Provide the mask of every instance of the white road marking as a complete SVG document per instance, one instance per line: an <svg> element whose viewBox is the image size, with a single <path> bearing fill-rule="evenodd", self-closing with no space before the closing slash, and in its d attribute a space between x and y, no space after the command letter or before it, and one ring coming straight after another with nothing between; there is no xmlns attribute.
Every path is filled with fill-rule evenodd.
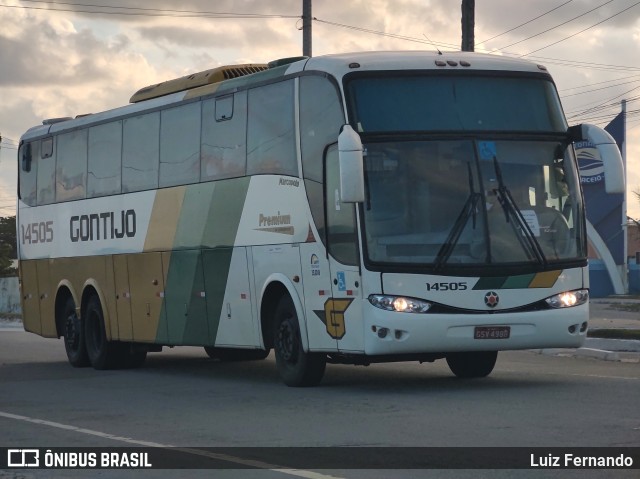
<svg viewBox="0 0 640 479"><path fill-rule="evenodd" d="M0 417L56 428L83 434L89 435L140 446L149 447L170 448L190 454L197 455L214 459L261 469L273 471L292 476L310 479L344 479L338 477L307 470L282 468L282 466L263 462L246 459L230 455L211 452L197 449L180 447L115 435L103 432L35 418L0 411Z"/></svg>

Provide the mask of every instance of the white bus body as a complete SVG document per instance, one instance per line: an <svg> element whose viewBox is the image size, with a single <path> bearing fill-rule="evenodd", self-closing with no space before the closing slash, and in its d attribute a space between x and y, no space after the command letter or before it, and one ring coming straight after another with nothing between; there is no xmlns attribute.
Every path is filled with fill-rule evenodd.
<svg viewBox="0 0 640 479"><path fill-rule="evenodd" d="M588 281L585 220L573 142L584 138L598 140L611 192L624 188L621 161L607 134L592 126L568 129L553 82L545 68L528 62L470 53L370 52L302 59L275 66L234 66L142 89L126 107L35 127L22 136L19 157L18 241L25 330L47 337L64 337L70 364L100 368L140 366L148 352L175 345L203 345L210 356L226 360L264 358L273 347L283 382L296 386L318 384L328 362L367 364L372 362L446 359L456 376L477 377L490 374L499 350L581 346L588 328Z"/></svg>

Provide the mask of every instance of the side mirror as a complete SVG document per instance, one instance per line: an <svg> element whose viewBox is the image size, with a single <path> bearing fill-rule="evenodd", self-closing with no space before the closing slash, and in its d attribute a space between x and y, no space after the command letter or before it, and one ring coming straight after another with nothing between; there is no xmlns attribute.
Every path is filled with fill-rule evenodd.
<svg viewBox="0 0 640 479"><path fill-rule="evenodd" d="M364 190L363 146L359 136L349 124L344 125L338 139L339 160L341 201L347 203L356 203L363 202L365 197Z"/></svg>
<svg viewBox="0 0 640 479"><path fill-rule="evenodd" d="M597 150L603 163L605 186L606 193L625 193L625 178L624 167L620 151L615 141L611 135L603 129L591 124L583 124L576 127L570 128L570 134L576 139L590 142Z"/></svg>

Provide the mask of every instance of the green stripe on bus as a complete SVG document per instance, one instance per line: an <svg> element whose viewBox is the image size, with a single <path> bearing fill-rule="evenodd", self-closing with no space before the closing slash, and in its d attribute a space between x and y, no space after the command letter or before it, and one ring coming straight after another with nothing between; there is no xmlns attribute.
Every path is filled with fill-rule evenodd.
<svg viewBox="0 0 640 479"><path fill-rule="evenodd" d="M509 277L483 277L485 278L480 278L472 290L489 289L500 289L505 282Z"/></svg>
<svg viewBox="0 0 640 479"><path fill-rule="evenodd" d="M527 275L509 276L505 282L502 287L502 289L515 289L528 288L535 276L535 274L525 274Z"/></svg>
<svg viewBox="0 0 640 479"><path fill-rule="evenodd" d="M209 330L207 320L207 313L203 271L200 251L196 250L172 252L164 303L168 325L169 344L182 344L205 345L209 343Z"/></svg>
<svg viewBox="0 0 640 479"><path fill-rule="evenodd" d="M548 272L535 273L505 277L488 277L480 278L474 286L472 290L507 289L544 288L550 288L555 284L562 271L546 271Z"/></svg>
<svg viewBox="0 0 640 479"><path fill-rule="evenodd" d="M233 248L247 194L250 177L188 186L186 192L175 238L174 251L171 255L167 276L165 301L163 306L165 313L161 317L161 321L166 321L170 344L211 345L215 342L224 300Z"/></svg>

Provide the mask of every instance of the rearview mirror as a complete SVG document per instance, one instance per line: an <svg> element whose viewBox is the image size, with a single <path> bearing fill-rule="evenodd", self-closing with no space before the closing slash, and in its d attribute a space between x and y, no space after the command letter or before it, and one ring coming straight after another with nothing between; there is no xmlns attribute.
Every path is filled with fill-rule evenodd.
<svg viewBox="0 0 640 479"><path fill-rule="evenodd" d="M363 157L363 148L361 140L359 136L350 125L344 125L338 139L340 179L341 201L347 203L358 203L364 201L364 180Z"/></svg>

